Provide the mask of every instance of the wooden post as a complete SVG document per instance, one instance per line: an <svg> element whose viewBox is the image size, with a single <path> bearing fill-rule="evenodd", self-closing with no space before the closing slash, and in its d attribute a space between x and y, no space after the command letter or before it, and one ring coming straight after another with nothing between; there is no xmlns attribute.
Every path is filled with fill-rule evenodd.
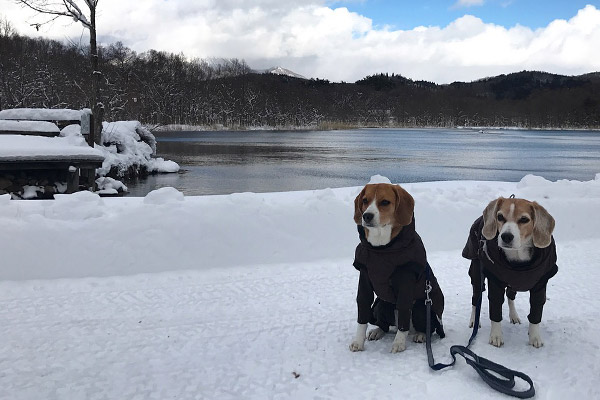
<svg viewBox="0 0 600 400"><path fill-rule="evenodd" d="M97 189L97 185L95 181L96 179L96 173L95 168L88 168L84 170L83 171L84 176L86 176L89 190L95 192Z"/></svg>
<svg viewBox="0 0 600 400"><path fill-rule="evenodd" d="M66 193L69 194L76 192L79 188L79 168L72 166L70 166L68 170L68 175L67 188Z"/></svg>

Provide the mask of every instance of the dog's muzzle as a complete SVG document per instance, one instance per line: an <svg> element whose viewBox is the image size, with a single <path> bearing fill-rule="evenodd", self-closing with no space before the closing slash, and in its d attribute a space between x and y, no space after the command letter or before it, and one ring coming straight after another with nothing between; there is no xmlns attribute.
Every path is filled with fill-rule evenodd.
<svg viewBox="0 0 600 400"><path fill-rule="evenodd" d="M362 217L363 220L366 226L371 226L374 218L374 214L372 213L364 213Z"/></svg>
<svg viewBox="0 0 600 400"><path fill-rule="evenodd" d="M505 232L500 235L502 242L503 248L504 246L510 248L514 247L512 245L514 239L514 235L513 234L509 232Z"/></svg>

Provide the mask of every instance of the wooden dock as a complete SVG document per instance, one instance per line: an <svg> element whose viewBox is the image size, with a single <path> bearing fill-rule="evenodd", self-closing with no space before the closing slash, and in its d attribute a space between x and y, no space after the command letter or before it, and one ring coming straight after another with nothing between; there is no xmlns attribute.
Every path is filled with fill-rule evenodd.
<svg viewBox="0 0 600 400"><path fill-rule="evenodd" d="M66 193L72 193L83 189L96 190L96 168L101 167L104 160L102 153L89 145L90 111L64 110L17 109L17 110L0 110L0 193L5 192L14 193L15 188L24 185L43 187L48 181L53 179L67 183ZM59 136L60 128L72 124L81 124L81 130L88 145Z"/></svg>

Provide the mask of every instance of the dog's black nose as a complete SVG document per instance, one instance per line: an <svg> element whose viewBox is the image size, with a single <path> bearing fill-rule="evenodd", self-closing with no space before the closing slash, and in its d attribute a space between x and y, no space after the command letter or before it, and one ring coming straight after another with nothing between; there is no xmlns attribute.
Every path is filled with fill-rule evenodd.
<svg viewBox="0 0 600 400"><path fill-rule="evenodd" d="M503 241L503 242L508 244L512 242L514 238L514 236L512 233L506 232L502 234L501 233L501 238Z"/></svg>
<svg viewBox="0 0 600 400"><path fill-rule="evenodd" d="M372 213L364 213L363 216L363 220L367 223L371 222L373 220L374 216L374 214Z"/></svg>

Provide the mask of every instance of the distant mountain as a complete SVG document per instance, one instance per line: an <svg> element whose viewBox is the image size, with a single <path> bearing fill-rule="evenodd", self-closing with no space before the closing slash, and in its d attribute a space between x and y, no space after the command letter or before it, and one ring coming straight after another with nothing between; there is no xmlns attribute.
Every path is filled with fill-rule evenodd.
<svg viewBox="0 0 600 400"><path fill-rule="evenodd" d="M284 68L280 66L276 66L267 69L261 72L273 74L288 76L301 79L307 79L307 78L288 69Z"/></svg>
<svg viewBox="0 0 600 400"><path fill-rule="evenodd" d="M186 61L185 56L151 50L141 54L110 44L102 54L99 66L103 74L101 100L105 105L105 120L138 120L150 125L184 124L199 126L244 128L263 127L322 127L326 129L352 127L501 127L600 129L600 73L594 72L578 76L567 76L538 71L523 71L485 78L472 82L457 82L441 85L431 82L410 79L396 73L382 73L368 76L355 82L331 82L325 79L309 79L280 66L259 71L251 70L242 59ZM79 109L90 105L85 91L89 86L89 63L76 47L45 39L0 35L1 60L0 75L0 108L67 108Z"/></svg>

